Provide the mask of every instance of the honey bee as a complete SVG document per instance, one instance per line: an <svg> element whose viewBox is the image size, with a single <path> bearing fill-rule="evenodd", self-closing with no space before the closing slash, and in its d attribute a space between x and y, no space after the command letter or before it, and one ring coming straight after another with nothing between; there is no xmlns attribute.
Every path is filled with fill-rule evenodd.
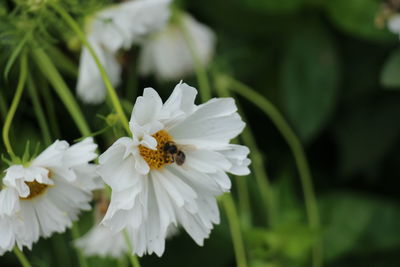
<svg viewBox="0 0 400 267"><path fill-rule="evenodd" d="M167 156L168 157L172 158L172 162L176 162L175 163L180 166L184 164L186 156L185 155L183 151L181 151L175 143L171 141L167 141L169 142L166 142L163 148L163 149Z"/></svg>

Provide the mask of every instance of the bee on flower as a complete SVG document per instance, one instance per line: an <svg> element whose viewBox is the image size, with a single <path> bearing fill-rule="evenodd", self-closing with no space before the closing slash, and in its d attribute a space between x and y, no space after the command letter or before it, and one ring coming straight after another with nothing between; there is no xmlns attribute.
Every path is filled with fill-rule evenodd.
<svg viewBox="0 0 400 267"><path fill-rule="evenodd" d="M111 188L112 192L110 205L102 221L103 225L115 233L125 231L135 253L140 256L153 253L161 257L165 248L165 240L169 232L181 226L194 240L199 245L203 245L204 239L208 237L214 225L220 223L220 217L216 197L230 190L231 182L227 174L248 175L250 161L247 157L249 150L246 146L230 144L230 140L240 134L245 126L239 115L233 98L214 98L201 105L194 104L197 90L184 83L179 83L164 104L157 92L151 88L146 88L142 96L137 98L129 124L133 137L123 137L119 139L99 157L98 173Z"/></svg>
<svg viewBox="0 0 400 267"><path fill-rule="evenodd" d="M103 183L96 173L96 165L89 163L97 157L96 151L97 146L91 137L71 146L65 141L56 141L36 157L28 163L20 164L14 164L5 170L5 175L2 181L3 185L0 194L0 255L11 250L16 244L21 250L24 246L31 249L33 243L38 241L40 237L49 237L56 232L61 233L72 226L73 221L77 220L80 212L84 210L91 210L90 203L92 196L92 190L103 188Z"/></svg>

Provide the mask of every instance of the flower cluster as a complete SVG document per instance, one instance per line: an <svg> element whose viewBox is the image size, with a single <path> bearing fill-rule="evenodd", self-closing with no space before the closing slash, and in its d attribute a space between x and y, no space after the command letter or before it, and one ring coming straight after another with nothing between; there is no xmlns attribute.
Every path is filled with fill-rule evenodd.
<svg viewBox="0 0 400 267"><path fill-rule="evenodd" d="M86 25L87 38L100 60L113 86L118 86L121 79L121 65L117 59L117 55L120 50L127 50L133 45L138 45L142 47L138 60L138 69L140 74L147 75L154 73L159 80L178 80L194 71L194 62L192 53L195 53L200 63L205 66L210 62L214 53L215 41L215 36L211 29L197 21L188 14L177 13L174 19L167 23L171 13L169 7L171 0L137 0L135 1L127 1L102 10L93 15L88 21ZM88 49L84 47L81 53L77 90L78 95L85 103L97 104L104 101L106 92L101 75Z"/></svg>
<svg viewBox="0 0 400 267"><path fill-rule="evenodd" d="M111 195L101 192L99 197L105 201L96 206L97 225L73 243L86 254L117 257L127 252L141 256L154 253L160 257L165 251L165 240L183 228L198 245L202 245L220 219L217 197L231 190L231 181L228 174L249 175L249 149L244 146L230 143L245 127L232 98L214 98L200 105L194 103L198 92L195 88L180 82L165 103L153 88L145 88L142 96L138 97L133 108L128 128L127 118L125 125L131 135L119 138L97 159L97 146L91 136L73 145L58 140L28 162L17 158L9 148L12 159L4 173L0 194L0 255L17 247L30 249L41 237L47 238L56 233L62 233L72 226L82 211L90 210L94 190L104 189L104 183L111 187ZM189 15L178 11L170 12L170 0L137 0L123 2L97 12L88 19L85 26L87 41L82 49L77 84L77 94L84 102L96 104L104 101L106 91L103 81L105 74L100 72L98 64L103 66L112 86L120 84L122 67L118 60L118 54L134 45L143 45L138 60L138 72L144 76L154 72L160 80L178 80L194 71L195 67L203 67L211 61L215 45L215 33ZM124 114L121 110L116 121L122 121ZM21 63L21 69L27 65L25 56ZM69 91L60 96L69 97ZM71 97L66 106L75 100ZM56 4L52 3L53 8L58 10ZM74 101L73 110L78 107ZM120 105L117 98L112 100ZM70 16L60 12L60 16ZM5 137L5 145L10 141ZM81 113L76 111L74 118Z"/></svg>

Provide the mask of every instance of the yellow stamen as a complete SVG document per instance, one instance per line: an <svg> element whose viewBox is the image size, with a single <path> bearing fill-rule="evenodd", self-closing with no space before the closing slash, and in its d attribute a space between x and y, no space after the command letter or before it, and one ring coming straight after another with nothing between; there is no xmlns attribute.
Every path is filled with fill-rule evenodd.
<svg viewBox="0 0 400 267"><path fill-rule="evenodd" d="M43 184L36 181L31 181L33 182L25 182L25 184L29 187L30 193L27 197L20 197L21 200L29 200L41 195L46 191L49 186L48 184ZM48 177L49 178L53 177L52 176L51 172L49 170Z"/></svg>
<svg viewBox="0 0 400 267"><path fill-rule="evenodd" d="M139 146L139 150L141 155L148 164L151 169L160 169L166 165L173 163L173 158L164 151L164 147L167 142L171 142L172 138L165 130L161 130L151 136L157 140L157 149L155 150L150 149L141 145Z"/></svg>

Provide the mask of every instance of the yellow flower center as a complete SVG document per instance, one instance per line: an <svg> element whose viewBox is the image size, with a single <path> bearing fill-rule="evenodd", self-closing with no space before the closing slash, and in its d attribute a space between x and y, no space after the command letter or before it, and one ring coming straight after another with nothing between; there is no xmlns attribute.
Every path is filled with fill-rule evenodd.
<svg viewBox="0 0 400 267"><path fill-rule="evenodd" d="M174 162L173 158L165 152L164 147L167 142L172 142L172 138L165 130L161 130L151 136L156 139L157 143L157 149L155 150L150 149L144 146L140 145L139 148L140 153L143 158L148 164L151 169L160 169L166 165L168 165Z"/></svg>
<svg viewBox="0 0 400 267"><path fill-rule="evenodd" d="M27 197L20 197L21 200L29 200L41 195L46 191L49 186L48 184L43 184L36 181L31 181L33 182L25 182L25 184L29 187L30 193ZM49 170L48 177L49 178L53 177L52 176L51 172Z"/></svg>

